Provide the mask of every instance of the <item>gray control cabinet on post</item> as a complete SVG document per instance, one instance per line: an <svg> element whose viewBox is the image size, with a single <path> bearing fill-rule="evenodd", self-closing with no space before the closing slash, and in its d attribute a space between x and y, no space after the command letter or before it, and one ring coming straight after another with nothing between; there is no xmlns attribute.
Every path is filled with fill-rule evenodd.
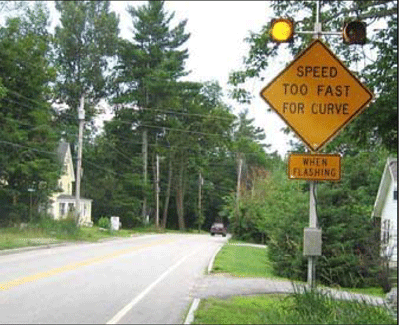
<svg viewBox="0 0 400 325"><path fill-rule="evenodd" d="M303 255L306 256L321 256L322 244L322 234L321 229L315 228L304 228L304 234Z"/></svg>

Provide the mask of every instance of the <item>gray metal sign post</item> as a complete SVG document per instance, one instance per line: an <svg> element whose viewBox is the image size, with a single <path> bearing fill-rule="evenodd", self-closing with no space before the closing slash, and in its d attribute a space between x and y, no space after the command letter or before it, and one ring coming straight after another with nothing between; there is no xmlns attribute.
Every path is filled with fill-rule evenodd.
<svg viewBox="0 0 400 325"><path fill-rule="evenodd" d="M309 225L311 229L317 229L317 222L316 199L316 182L311 180L310 185L310 202ZM316 266L316 257L317 256L313 255L308 257L308 271L307 280L308 284L311 288L315 288ZM319 39L321 30L321 23L319 22L320 8L320 1L318 0L316 3L316 20L314 28L314 38ZM306 244L306 234L304 237L304 241ZM309 240L308 247L312 246ZM305 250L303 253L307 253Z"/></svg>

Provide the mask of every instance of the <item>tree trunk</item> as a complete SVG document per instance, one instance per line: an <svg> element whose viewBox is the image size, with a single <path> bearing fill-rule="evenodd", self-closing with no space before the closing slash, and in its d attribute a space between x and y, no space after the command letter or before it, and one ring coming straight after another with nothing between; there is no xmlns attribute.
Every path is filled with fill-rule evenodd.
<svg viewBox="0 0 400 325"><path fill-rule="evenodd" d="M146 187L147 183L147 166L148 152L147 129L143 130L143 143L142 147L143 159L143 169L144 187ZM143 201L142 218L143 222L145 222L147 214L147 195L146 190L144 190L143 195Z"/></svg>
<svg viewBox="0 0 400 325"><path fill-rule="evenodd" d="M165 230L167 222L168 210L170 197L172 178L172 157L170 157L169 163L168 180L166 194L164 208L163 215L162 226Z"/></svg>
<svg viewBox="0 0 400 325"><path fill-rule="evenodd" d="M203 223L202 220L202 188L203 180L201 172L199 174L199 182L198 199L198 231L200 234L202 223Z"/></svg>
<svg viewBox="0 0 400 325"><path fill-rule="evenodd" d="M153 156L156 154L152 154L151 157L151 166L153 173L153 180L154 198L154 202L158 201L157 200L157 165L156 158ZM157 211L155 211L154 216L154 224L157 228L158 227L157 222Z"/></svg>
<svg viewBox="0 0 400 325"><path fill-rule="evenodd" d="M184 172L183 159L182 157L180 163L179 168L179 172L178 176L177 189L176 200L177 208L178 220L179 230L184 230L185 228L184 215L184 187L183 180Z"/></svg>

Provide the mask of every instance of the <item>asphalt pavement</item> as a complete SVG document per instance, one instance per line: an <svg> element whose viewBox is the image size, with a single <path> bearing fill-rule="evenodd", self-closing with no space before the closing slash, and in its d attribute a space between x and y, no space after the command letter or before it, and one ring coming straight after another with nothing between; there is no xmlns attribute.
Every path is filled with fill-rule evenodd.
<svg viewBox="0 0 400 325"><path fill-rule="evenodd" d="M68 323L79 324L116 324L121 323L144 324L175 324L183 322L192 299L190 293L206 272L208 263L217 250L226 242L226 238L203 235L157 234L117 240L94 244L90 243L74 244L44 249L38 249L0 256L0 324L7 324L64 324Z"/></svg>
<svg viewBox="0 0 400 325"><path fill-rule="evenodd" d="M190 323L200 300L210 297L225 298L238 295L250 295L294 292L292 282L275 279L234 277L226 274L207 274L219 249L226 243L227 238L204 235L185 235L166 234L162 235L145 235L140 237L119 239L95 244L91 243L46 245L39 247L4 251L0 252L0 324L17 323L106 323L163 324ZM375 305L381 305L386 302L382 298L350 293L329 289L323 289L339 299L352 299L363 300ZM192 303L188 315L185 314ZM257 245L260 249L266 246Z"/></svg>

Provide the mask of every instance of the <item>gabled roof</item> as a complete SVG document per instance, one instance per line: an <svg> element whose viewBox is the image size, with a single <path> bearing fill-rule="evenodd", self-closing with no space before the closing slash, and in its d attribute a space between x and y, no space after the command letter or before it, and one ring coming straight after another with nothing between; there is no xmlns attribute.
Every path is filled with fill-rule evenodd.
<svg viewBox="0 0 400 325"><path fill-rule="evenodd" d="M397 158L388 158L385 167L381 180L378 191L372 214L373 217L380 217L388 191L391 183L394 183L395 189L397 189L398 178L397 166L398 168L398 163Z"/></svg>
<svg viewBox="0 0 400 325"><path fill-rule="evenodd" d="M69 143L65 142L66 141L61 140L57 149L57 156L61 163L64 163L65 157L66 154L69 147Z"/></svg>
<svg viewBox="0 0 400 325"><path fill-rule="evenodd" d="M62 165L64 165L67 153L70 152L70 147L69 143L64 141L65 140L61 140L57 149L57 156ZM71 175L73 183L75 180L74 168L72 160L72 158L69 162L69 164L71 164L72 175Z"/></svg>
<svg viewBox="0 0 400 325"><path fill-rule="evenodd" d="M389 163L389 169L391 173L392 178L395 183L397 183L398 177L398 162L396 158L389 158L391 159Z"/></svg>

